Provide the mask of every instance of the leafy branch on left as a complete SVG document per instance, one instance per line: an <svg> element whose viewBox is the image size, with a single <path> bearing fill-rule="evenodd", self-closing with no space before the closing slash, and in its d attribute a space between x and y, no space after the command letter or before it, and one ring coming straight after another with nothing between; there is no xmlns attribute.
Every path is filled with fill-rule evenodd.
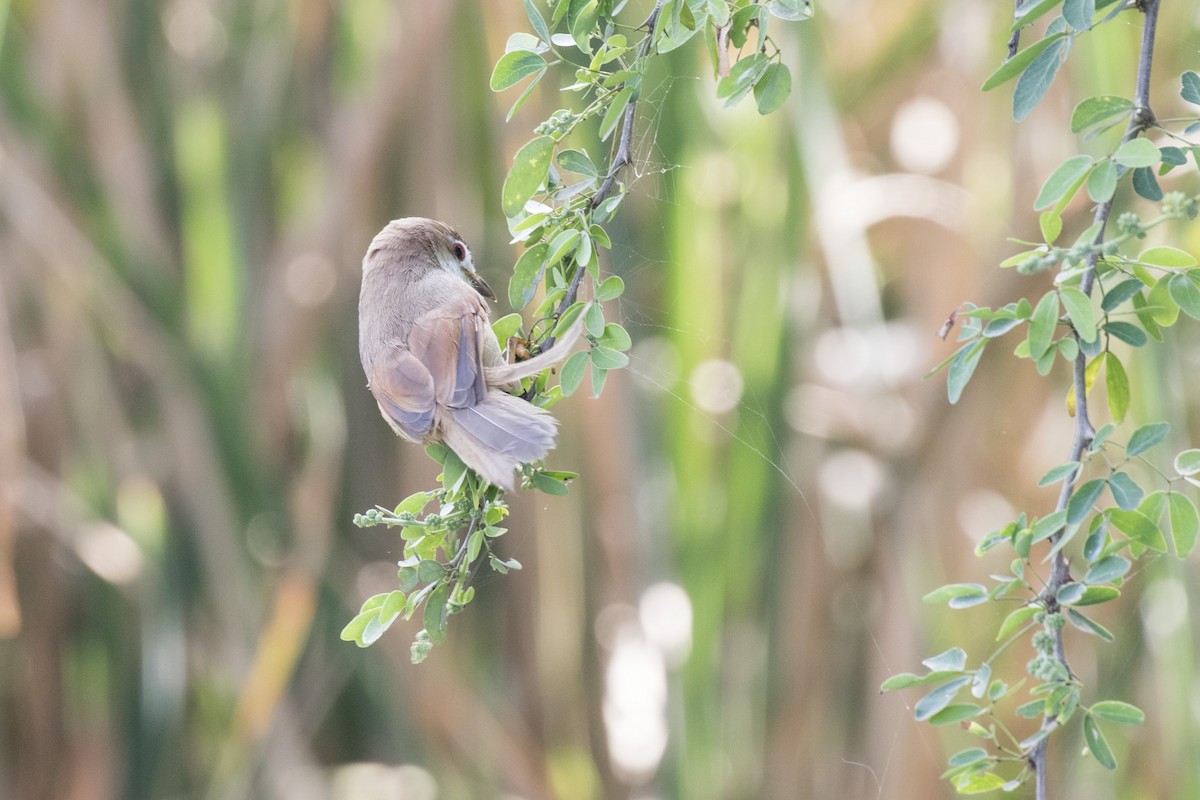
<svg viewBox="0 0 1200 800"><path fill-rule="evenodd" d="M513 33L491 76L490 87L497 93L527 82L507 114L510 121L553 66L569 77L561 91L577 101L557 110L534 128L535 136L518 149L503 185L501 203L513 240L526 248L515 264L506 295L514 311L491 324L499 346L516 359L546 351L566 332L580 325L586 345L563 363L555 386L549 369L521 382L519 395L544 410L578 391L587 376L594 396L601 395L609 371L627 366L631 338L621 324L607 320L603 304L622 295L625 282L617 275L602 275L599 252L613 245L606 228L628 192L624 174L633 162L633 139L645 77L654 60L694 39L705 40L719 98L729 108L752 94L761 114L779 109L791 91L791 75L771 34L777 21L801 21L813 15L810 0L657 0L644 18L630 20L624 0L523 0L532 33ZM419 663L445 635L448 616L461 610L475 597L471 579L486 557L490 569L503 573L520 568L519 562L496 555L492 545L506 530L499 525L508 513L502 490L487 483L445 445L430 445L427 454L441 465L440 488L411 495L391 510L381 506L355 517L356 525L399 527L404 544L397 589L368 598L341 636L364 647L374 643L398 618L410 619L423 608L423 627L412 646L412 660ZM576 473L523 465L522 487L562 496ZM529 321L521 314L537 300Z"/></svg>

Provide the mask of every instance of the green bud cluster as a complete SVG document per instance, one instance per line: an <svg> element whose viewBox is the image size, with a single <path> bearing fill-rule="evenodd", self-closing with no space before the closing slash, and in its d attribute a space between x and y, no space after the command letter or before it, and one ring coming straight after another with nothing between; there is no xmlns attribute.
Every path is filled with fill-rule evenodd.
<svg viewBox="0 0 1200 800"><path fill-rule="evenodd" d="M570 132L580 118L578 114L566 109L558 109L547 120L539 124L535 129L535 133L558 139Z"/></svg>
<svg viewBox="0 0 1200 800"><path fill-rule="evenodd" d="M1119 232L1124 235L1134 235L1140 238L1144 238L1146 233L1139 216L1133 212L1123 212L1116 218L1116 227Z"/></svg>
<svg viewBox="0 0 1200 800"><path fill-rule="evenodd" d="M1193 197L1187 197L1184 193L1176 191L1166 194L1162 201L1162 210L1164 215L1177 219L1195 219L1198 212L1198 206L1197 199Z"/></svg>

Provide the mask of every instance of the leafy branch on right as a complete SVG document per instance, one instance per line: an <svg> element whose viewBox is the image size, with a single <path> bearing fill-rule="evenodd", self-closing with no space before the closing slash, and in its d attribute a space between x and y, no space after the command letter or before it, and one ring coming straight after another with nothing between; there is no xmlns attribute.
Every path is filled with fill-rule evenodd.
<svg viewBox="0 0 1200 800"><path fill-rule="evenodd" d="M978 542L977 555L1003 547L1013 554L1007 573L989 576L990 583L952 583L928 593L923 600L961 610L988 603L1017 604L1000 623L993 652L976 663L958 646L925 660L925 674L900 673L883 682L883 691L927 687L913 708L916 719L935 725L962 724L979 742L952 755L944 775L962 795L1015 790L1032 780L1038 800L1048 796L1047 747L1055 732L1079 719L1089 755L1108 770L1117 766L1103 726L1141 724L1144 712L1120 699L1102 699L1072 671L1062 640L1067 625L1110 642L1115 636L1084 609L1116 599L1137 564L1173 551L1180 560L1191 554L1200 535L1200 514L1192 497L1200 481L1200 449L1188 447L1165 459L1161 452L1170 432L1167 422L1147 422L1124 437L1118 429L1130 414L1131 390L1127 367L1153 342L1160 342L1183 314L1200 320L1200 269L1194 255L1170 245L1141 246L1149 231L1170 222L1196 219L1200 197L1162 191L1157 178L1200 161L1200 147L1187 138L1200 130L1200 116L1162 121L1151 110L1149 83L1160 0L1017 0L1009 57L983 85L986 91L1015 79L1013 118L1021 122L1043 97L1076 42L1097 26L1134 13L1143 16L1142 37L1133 97L1093 96L1078 103L1070 119L1071 132L1110 143L1101 154L1070 156L1047 177L1034 203L1043 238L1000 264L1026 275L1054 272L1051 290L992 309L966 303L951 320L962 319L958 350L934 369L947 368L949 401L957 403L989 344L1018 331L1014 356L1032 360L1039 375L1048 376L1060 358L1072 371L1064 409L1073 420L1073 438L1066 459L1043 476L1038 486L1060 486L1055 507L1043 515L1024 513ZM1012 683L992 673L998 655L1026 638L1034 650L1024 676ZM1082 190L1096 206L1090 225L1065 245L1063 213ZM1131 209L1114 215L1114 201L1127 181L1135 194L1158 209L1145 218ZM1110 421L1096 428L1087 400L1103 374ZM1190 70L1181 76L1181 99L1200 107L1200 76ZM1039 40L1019 50L1021 34L1056 11ZM1012 719L1040 720L1032 734L1017 736ZM1107 133L1124 124L1122 136Z"/></svg>

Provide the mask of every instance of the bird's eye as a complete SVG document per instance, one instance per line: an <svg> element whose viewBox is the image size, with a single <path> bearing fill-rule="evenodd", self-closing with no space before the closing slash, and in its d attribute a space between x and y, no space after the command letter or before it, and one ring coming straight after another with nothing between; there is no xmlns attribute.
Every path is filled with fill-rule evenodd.
<svg viewBox="0 0 1200 800"><path fill-rule="evenodd" d="M456 241L451 244L452 254L460 261L466 261L468 253L465 245L461 242Z"/></svg>

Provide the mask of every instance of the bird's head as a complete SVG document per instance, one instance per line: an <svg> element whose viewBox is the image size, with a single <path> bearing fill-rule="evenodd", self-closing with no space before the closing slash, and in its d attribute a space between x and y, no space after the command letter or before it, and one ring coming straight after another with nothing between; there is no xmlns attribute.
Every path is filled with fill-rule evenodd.
<svg viewBox="0 0 1200 800"><path fill-rule="evenodd" d="M476 271L470 250L460 235L444 223L427 218L410 217L391 221L372 241L363 262L364 275L384 264L399 264L402 269L442 269L467 283L481 295L491 300L496 300L494 292Z"/></svg>

